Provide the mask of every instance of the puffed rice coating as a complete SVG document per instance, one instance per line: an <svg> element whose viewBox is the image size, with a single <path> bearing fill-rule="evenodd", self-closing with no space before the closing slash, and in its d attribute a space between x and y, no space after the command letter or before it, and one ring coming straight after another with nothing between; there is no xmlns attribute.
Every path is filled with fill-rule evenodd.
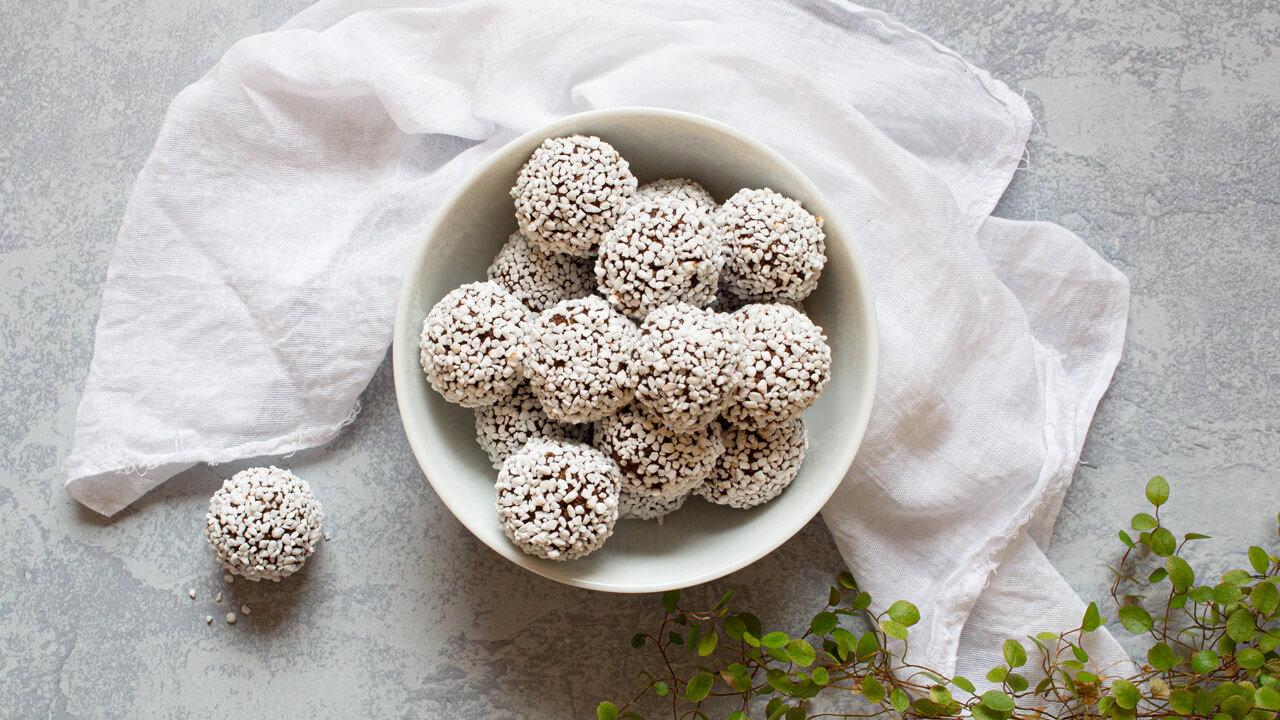
<svg viewBox="0 0 1280 720"><path fill-rule="evenodd" d="M688 493L674 497L650 496L623 491L620 495L619 505L620 519L655 520L661 525L666 516L681 508L689 497Z"/></svg>
<svg viewBox="0 0 1280 720"><path fill-rule="evenodd" d="M512 395L490 406L475 409L475 425L478 443L489 457L495 469L500 469L506 458L517 452L532 440L546 438L577 442L588 442L592 425L560 423L550 419L543 410L540 403L526 384L520 384Z"/></svg>
<svg viewBox="0 0 1280 720"><path fill-rule="evenodd" d="M544 251L586 256L594 253L604 233L611 228L636 191L638 184L627 163L610 144L595 136L575 136L546 139L524 165L512 190L517 222L521 231Z"/></svg>
<svg viewBox="0 0 1280 720"><path fill-rule="evenodd" d="M534 312L539 312L563 300L579 298L595 293L596 285L593 262L589 259L558 253L543 252L519 231L511 235L489 267L487 273L488 279L499 284Z"/></svg>
<svg viewBox="0 0 1280 720"><path fill-rule="evenodd" d="M302 568L322 534L323 511L308 484L288 471L272 466L246 469L226 480L211 498L206 516L206 534L218 562L228 571L252 581L267 580L278 581Z"/></svg>
<svg viewBox="0 0 1280 720"><path fill-rule="evenodd" d="M701 185L695 181L686 178L659 179L639 187L635 196L635 200L649 200L665 195L673 196L678 199L692 201L710 212L715 210L716 203L712 195Z"/></svg>
<svg viewBox="0 0 1280 720"><path fill-rule="evenodd" d="M714 217L718 238L725 248L724 282L734 294L741 298L758 302L801 301L816 288L825 260L825 235L822 229L823 220L807 212L800 202L767 189L741 189L718 209Z"/></svg>
<svg viewBox="0 0 1280 720"><path fill-rule="evenodd" d="M550 418L564 422L578 423L594 421L614 413L632 401L636 382L629 366L640 331L631 321L613 309L599 295L564 301L542 312L530 326L527 334L526 367L531 389Z"/></svg>
<svg viewBox="0 0 1280 720"><path fill-rule="evenodd" d="M425 319L420 339L420 363L431 386L447 400L465 407L479 407L492 404L512 393L521 380L525 340L525 324L530 314L522 303L494 282L477 282L463 285L449 293L434 306Z"/></svg>
<svg viewBox="0 0 1280 720"><path fill-rule="evenodd" d="M731 423L746 428L756 428L783 423L796 417L814 404L830 377L831 352L821 328L793 306L778 304L751 304L730 315L746 338L747 352L743 365L744 375L734 400L725 407L722 416Z"/></svg>
<svg viewBox="0 0 1280 720"><path fill-rule="evenodd" d="M700 309L682 302L658 308L649 314L641 326L632 367L637 380L636 401L676 432L686 432L714 421L727 404L734 399L743 380L743 364L746 354L746 339L730 316Z"/></svg>
<svg viewBox="0 0 1280 720"><path fill-rule="evenodd" d="M723 433L724 451L708 479L693 491L710 502L742 509L754 507L774 499L791 484L799 472L807 445L806 432L802 417L755 431L727 425Z"/></svg>
<svg viewBox="0 0 1280 720"><path fill-rule="evenodd" d="M713 423L683 434L673 431L660 421L633 404L617 414L605 418L596 424L593 442L597 448L616 463L621 472L623 490L638 495L672 497L686 494L707 478L723 450L719 424Z"/></svg>
<svg viewBox="0 0 1280 720"><path fill-rule="evenodd" d="M496 506L500 522L507 537L525 553L553 560L570 560L580 558L601 547L612 533L619 514L619 475L617 467L600 452L584 444L538 438L503 462L496 484Z"/></svg>
<svg viewBox="0 0 1280 720"><path fill-rule="evenodd" d="M633 318L642 319L659 306L682 300L701 307L714 300L724 259L719 243L714 236L710 213L696 203L666 194L632 203L613 228L603 236L595 268L599 291L615 308Z"/></svg>

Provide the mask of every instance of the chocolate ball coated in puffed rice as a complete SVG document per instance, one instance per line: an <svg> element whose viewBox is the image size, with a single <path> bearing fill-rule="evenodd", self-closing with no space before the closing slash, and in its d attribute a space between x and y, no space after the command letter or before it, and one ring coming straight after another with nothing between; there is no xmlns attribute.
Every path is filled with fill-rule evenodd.
<svg viewBox="0 0 1280 720"><path fill-rule="evenodd" d="M272 466L247 469L226 480L210 500L206 521L206 534L218 562L230 572L253 581L266 580L278 581L302 568L322 534L323 511L307 483L289 472Z"/></svg>
<svg viewBox="0 0 1280 720"><path fill-rule="evenodd" d="M712 195L697 182L686 178L677 178L673 179L661 179L646 184L639 187L636 193L636 200L652 199L665 195L694 202L709 211L713 211L716 207L716 203Z"/></svg>
<svg viewBox="0 0 1280 720"><path fill-rule="evenodd" d="M578 442L589 441L591 425L560 423L549 418L527 384L521 384L511 396L489 406L475 409L475 425L478 443L489 457L495 469L499 469L506 458L518 451L529 442L536 439L547 438Z"/></svg>
<svg viewBox="0 0 1280 720"><path fill-rule="evenodd" d="M747 428L759 428L791 420L813 405L831 376L831 352L821 328L793 306L779 304L751 304L729 316L744 334L747 344L743 378L733 401L726 405L722 416L733 424Z"/></svg>
<svg viewBox="0 0 1280 720"><path fill-rule="evenodd" d="M723 434L724 451L708 479L693 491L710 502L744 509L756 506L774 499L795 479L801 466L807 444L805 426L802 418L796 418L778 425L753 430L727 425Z"/></svg>
<svg viewBox="0 0 1280 720"><path fill-rule="evenodd" d="M654 417L633 404L617 414L605 418L596 424L593 442L597 448L616 463L621 472L623 490L637 495L672 497L684 495L708 477L723 449L719 426L714 423L686 433L675 432Z"/></svg>
<svg viewBox="0 0 1280 720"><path fill-rule="evenodd" d="M579 298L592 294L596 288L593 262L589 259L558 253L545 252L533 244L522 233L516 232L511 235L487 270L488 279L500 285L534 312L539 312L563 300Z"/></svg>
<svg viewBox="0 0 1280 720"><path fill-rule="evenodd" d="M575 423L589 422L612 414L630 402L634 398L635 381L630 365L639 330L629 319L612 309L599 295L559 303L544 311L529 325L525 362L531 389L550 418Z"/></svg>
<svg viewBox="0 0 1280 720"><path fill-rule="evenodd" d="M715 295L723 259L719 243L713 236L710 213L695 203L665 194L632 203L616 224L602 239L595 268L599 291L616 308L630 317L642 319L655 308L681 300L700 306L710 303Z"/></svg>
<svg viewBox="0 0 1280 720"><path fill-rule="evenodd" d="M507 537L525 553L552 560L570 560L582 557L601 547L611 534L619 514L619 474L616 465L600 452L584 444L538 438L504 461L498 476L496 506L501 525Z"/></svg>
<svg viewBox="0 0 1280 720"><path fill-rule="evenodd" d="M529 312L522 303L494 282L476 282L463 285L449 293L434 306L425 319L420 339L420 363L431 386L447 400L465 407L479 407L491 404L511 394L521 380L525 335L524 325L529 318Z"/></svg>
<svg viewBox="0 0 1280 720"><path fill-rule="evenodd" d="M661 525L665 517L679 509L684 505L690 494L671 497L640 495L623 490L620 494L619 506L620 510L620 519L655 520Z"/></svg>
<svg viewBox="0 0 1280 720"><path fill-rule="evenodd" d="M742 380L746 343L745 337L730 316L699 309L683 302L654 309L644 320L632 364L637 381L636 400L669 427L680 433L710 424L735 397Z"/></svg>
<svg viewBox="0 0 1280 720"><path fill-rule="evenodd" d="M637 182L627 163L610 144L595 136L575 136L546 139L524 165L512 190L519 229L544 251L586 256L594 253L603 235L616 221L637 188Z"/></svg>
<svg viewBox="0 0 1280 720"><path fill-rule="evenodd" d="M718 237L725 249L724 281L734 294L744 299L765 302L789 300L800 302L816 288L825 260L825 236L822 229L823 220L807 212L800 202L768 189L742 189L727 201L714 213Z"/></svg>

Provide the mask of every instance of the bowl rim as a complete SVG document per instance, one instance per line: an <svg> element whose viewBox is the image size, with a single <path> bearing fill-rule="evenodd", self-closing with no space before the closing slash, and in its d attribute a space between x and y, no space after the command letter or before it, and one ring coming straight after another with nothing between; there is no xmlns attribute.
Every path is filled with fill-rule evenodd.
<svg viewBox="0 0 1280 720"><path fill-rule="evenodd" d="M419 445L405 412L412 400L406 379L401 378L404 353L412 353L416 368L418 353L416 342L411 349L401 339L418 334L408 332L417 283L443 223L473 184L506 159L512 149L536 137L545 138L575 132L583 121L629 118L673 120L698 125L727 135L751 147L779 169L791 175L809 197L815 198L830 211L834 206L808 176L777 151L757 139L725 123L684 111L642 106L626 106L575 113L520 134L491 153L455 184L435 211L406 269L396 310L392 342L392 363L398 415L419 468L441 501L464 527L497 554L536 574L572 586L613 593L648 593L695 586L727 575L748 566L782 546L818 514L842 482L832 483L825 494L813 496L805 511L780 524L785 525L768 547L680 581L680 585L642 581L625 585L576 578L551 571L544 560L527 555L512 546L516 553L505 552L480 534L453 503L448 492L443 492L427 468L425 449ZM861 341L867 369L855 390L870 399L848 423L848 440L833 451L841 454L833 462L844 469L840 477L845 478L864 437L872 410L878 378L879 331L873 294L864 261L840 217L835 212L823 212L825 227L845 239L862 309L860 320L867 333Z"/></svg>

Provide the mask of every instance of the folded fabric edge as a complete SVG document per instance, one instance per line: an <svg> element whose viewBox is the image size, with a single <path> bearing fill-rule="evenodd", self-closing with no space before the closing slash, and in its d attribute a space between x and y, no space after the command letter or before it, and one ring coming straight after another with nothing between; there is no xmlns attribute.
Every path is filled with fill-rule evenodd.
<svg viewBox="0 0 1280 720"><path fill-rule="evenodd" d="M135 455L90 467L75 466L70 458L66 465L67 479L64 484L65 489L74 499L98 513L111 517L172 477L200 463L215 465L253 457L286 455L321 445L334 439L350 420L337 427L262 440L215 452L196 448L163 455Z"/></svg>
<svg viewBox="0 0 1280 720"><path fill-rule="evenodd" d="M1000 231L1017 231L1025 234L1036 229L1067 234L1079 244L1081 264L1105 264L1117 286L1116 300L1098 313L1097 322L1111 328L1110 335L1091 382L1085 387L1075 389L1074 401L1068 404L1075 411L1063 420L1069 424L1070 442L1055 467L1051 467L1039 480L1034 494L1037 499L1021 507L1003 533L990 538L984 549L971 557L973 564L959 570L947 580L955 590L949 603L937 607L925 662L938 669L953 673L964 625L990 579L1013 549L1022 535L1029 532L1045 513L1051 513L1055 519L1074 474L1089 426L1097 406L1110 384L1122 354L1127 325L1129 298L1129 283L1126 276L1107 262L1075 234L1055 224L1041 221L1030 222L990 218ZM1045 378L1045 384L1066 381L1060 362L1047 366L1058 370L1052 378ZM1046 407L1046 443L1053 446L1051 414L1054 408ZM1052 463L1052 458L1046 457L1046 465Z"/></svg>
<svg viewBox="0 0 1280 720"><path fill-rule="evenodd" d="M1007 109L1012 123L1012 136L1007 145L1008 151L996 157L993 164L986 169L983 190L965 203L959 203L963 214L977 226L986 221L1009 185L1021 160L1034 123L1034 117L1024 97L982 68L975 65L960 54L930 36L904 24L883 10L863 7L849 3L835 2L845 9L874 19L890 31L915 38L939 54L950 57L976 78L986 92Z"/></svg>

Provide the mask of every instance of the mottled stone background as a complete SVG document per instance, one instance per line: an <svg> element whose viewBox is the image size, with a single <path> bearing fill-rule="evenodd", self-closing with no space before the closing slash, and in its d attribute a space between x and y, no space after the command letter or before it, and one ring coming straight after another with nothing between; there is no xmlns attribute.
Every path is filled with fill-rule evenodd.
<svg viewBox="0 0 1280 720"><path fill-rule="evenodd" d="M291 466L320 486L333 536L301 580L277 586L225 585L200 537L204 503L230 467L189 471L111 522L78 507L63 491L60 471L86 370L104 275L126 199L173 95L208 69L237 38L275 28L307 1L0 0L0 547L0 715L7 717L262 717L270 715L376 717L589 717L599 698L626 694L637 662L626 638L657 618L655 596L610 597L564 587L522 571L479 544L441 505L420 475L399 427L388 368L375 377L357 422L332 446L292 458ZM1280 487L1271 471L1280 459L1280 15L1275 0L1101 0L1095 1L889 0L887 11L954 48L1026 95L1038 121L1027 161L997 212L1006 217L1057 221L1078 233L1131 277L1133 297L1125 359L1099 412L1049 555L1084 597L1104 599L1117 530L1134 510L1147 476L1161 472L1174 483L1173 523L1215 535L1196 554L1207 563L1242 565L1242 548L1253 541L1273 547ZM689 594L707 599L731 587L770 623L794 622L820 605L841 561L818 521L757 565ZM220 615L243 602L254 612L228 627Z"/></svg>

